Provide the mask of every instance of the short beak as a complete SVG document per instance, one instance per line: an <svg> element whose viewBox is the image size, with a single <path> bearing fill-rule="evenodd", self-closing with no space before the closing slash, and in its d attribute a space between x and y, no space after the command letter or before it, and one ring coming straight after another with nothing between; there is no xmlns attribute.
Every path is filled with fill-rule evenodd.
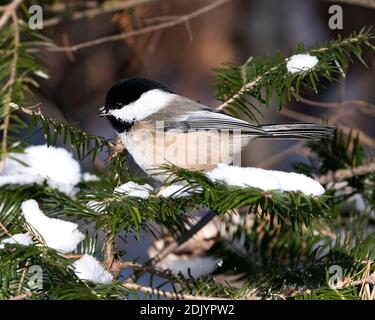
<svg viewBox="0 0 375 320"><path fill-rule="evenodd" d="M109 114L107 114L105 106L102 106L99 110L97 114L98 117L105 117Z"/></svg>

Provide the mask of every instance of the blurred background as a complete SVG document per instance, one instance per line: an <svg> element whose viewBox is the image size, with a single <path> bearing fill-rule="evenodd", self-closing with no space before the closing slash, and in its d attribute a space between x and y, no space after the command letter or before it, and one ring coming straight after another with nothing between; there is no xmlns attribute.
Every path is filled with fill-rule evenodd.
<svg viewBox="0 0 375 320"><path fill-rule="evenodd" d="M90 132L109 138L114 138L114 134L107 122L96 117L97 108L104 104L106 92L120 78L137 75L160 81L177 93L191 98L213 107L221 103L215 99L212 68L216 68L227 62L242 64L251 56L263 56L279 50L286 54L301 41L307 46L330 40L340 33L345 36L354 30L358 31L364 26L369 26L374 22L375 10L360 6L339 2L343 9L344 17L344 30L331 30L328 26L329 15L328 8L336 2L312 0L231 0L184 23L170 28L89 47L73 52L44 52L43 56L51 78L40 82L41 86L33 100L43 103L43 108L56 117L66 120ZM60 46L72 45L111 35L143 28L155 23L169 21L175 17L193 12L214 2L207 0L151 0L125 10L119 10L79 19L72 19L72 13L95 6L95 1L59 1L59 6L50 1L43 5L45 26L41 33ZM319 96L307 93L305 97L313 100L334 102L350 99L359 99L371 102L375 101L374 74L375 56L369 52L364 55L369 66L367 70L360 62L351 66L346 78L333 85L327 83L327 88L321 88ZM290 141L263 141L255 141L243 154L243 165L290 170L291 161L300 160L307 155L302 143ZM359 112L356 105L348 105L344 108L324 108L297 103L290 103L287 108L319 118L331 118L337 123L354 128L360 128L370 136L375 134L373 118ZM278 112L271 106L269 110L263 110L265 117L259 122L297 121ZM60 11L60 20L49 19L49 12L54 16ZM42 137L36 135L33 142L38 143Z"/></svg>

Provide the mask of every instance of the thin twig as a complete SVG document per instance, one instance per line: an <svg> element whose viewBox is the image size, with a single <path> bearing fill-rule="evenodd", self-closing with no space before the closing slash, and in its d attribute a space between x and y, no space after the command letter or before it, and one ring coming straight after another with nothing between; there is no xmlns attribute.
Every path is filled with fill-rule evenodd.
<svg viewBox="0 0 375 320"><path fill-rule="evenodd" d="M28 270L29 269L25 267L25 268L22 273L21 276L20 282L19 282L17 291L17 295L20 295L21 294L22 286L26 276L26 274Z"/></svg>
<svg viewBox="0 0 375 320"><path fill-rule="evenodd" d="M28 293L27 293L20 295L14 296L9 298L8 300L24 300L32 296L34 294L30 292Z"/></svg>
<svg viewBox="0 0 375 320"><path fill-rule="evenodd" d="M0 222L0 229L2 229L7 236L12 237L12 235L4 225Z"/></svg>
<svg viewBox="0 0 375 320"><path fill-rule="evenodd" d="M129 9L133 7L149 3L155 2L160 0L127 0L129 1L124 1L118 2L120 1L105 2L99 7L90 8L86 10L74 12L69 18L71 20L77 20L87 18L91 19L95 17L100 15L112 13L117 11ZM44 21L42 26L46 28L52 27L57 25L64 20L62 16L58 16ZM65 5L57 7L53 12L61 12L65 10L70 9Z"/></svg>
<svg viewBox="0 0 375 320"><path fill-rule="evenodd" d="M104 245L103 251L104 253L104 265L107 270L112 270L112 266L115 260L115 243L113 239L110 235L108 231L105 232Z"/></svg>
<svg viewBox="0 0 375 320"><path fill-rule="evenodd" d="M369 284L375 285L375 272L366 277L366 278L354 281L352 280L347 280L344 286L356 286L360 285Z"/></svg>
<svg viewBox="0 0 375 320"><path fill-rule="evenodd" d="M258 83L268 75L274 71L279 67L279 65L273 67L262 75L257 77L253 80L245 84L239 91L226 101L216 108L218 111L222 110L226 108L236 101L238 99L245 95L248 91L252 89L256 86L258 85Z"/></svg>
<svg viewBox="0 0 375 320"><path fill-rule="evenodd" d="M37 116L41 119L44 120L48 119L43 114L41 111L40 105L42 105L40 103L34 106L26 108L18 105L14 103L10 103L9 105L12 109L17 110L25 114L32 116ZM120 148L120 147L113 143L109 141L102 138L108 145L112 150L116 150Z"/></svg>
<svg viewBox="0 0 375 320"><path fill-rule="evenodd" d="M182 15L175 19L174 20L151 26L128 32L100 38L93 40L70 46L52 47L46 47L42 49L52 52L61 52L72 51L72 52L86 48L98 45L121 40L131 37L134 37L153 32L165 29L174 27L181 24L184 24L188 21L206 13L232 0L219 0L210 4L188 14ZM41 49L29 49L28 52L39 52Z"/></svg>
<svg viewBox="0 0 375 320"><path fill-rule="evenodd" d="M353 177L358 176L369 174L375 172L375 163L372 163L368 164L351 168L343 169L338 170L334 172L330 172L326 174L319 177L318 180L321 184L327 184L330 182L338 182L346 180Z"/></svg>
<svg viewBox="0 0 375 320"><path fill-rule="evenodd" d="M342 106L353 105L357 105L361 107L374 108L375 110L375 105L370 103L366 101L353 99L349 100L345 100L341 102L322 102L316 101L302 97L294 93L292 93L296 100L305 104L324 108L336 108Z"/></svg>
<svg viewBox="0 0 375 320"><path fill-rule="evenodd" d="M80 254L70 254L68 255L67 255L62 256L66 259L68 259L77 260L82 258L82 255Z"/></svg>
<svg viewBox="0 0 375 320"><path fill-rule="evenodd" d="M0 19L0 30L4 27L7 22L12 16L16 11L19 5L21 4L22 0L13 0L12 2L5 6L1 7L1 11L3 11L4 12Z"/></svg>
<svg viewBox="0 0 375 320"><path fill-rule="evenodd" d="M322 121L319 118L304 114L288 109L285 108L281 110L281 114L282 114L293 119L299 120L299 121L315 123ZM375 147L375 140L366 134L362 131L358 129L355 130L358 131L358 132L360 140L365 144L369 146ZM346 134L348 135L354 129L341 125L340 124L340 129Z"/></svg>
<svg viewBox="0 0 375 320"><path fill-rule="evenodd" d="M351 99L353 100L345 100L341 102L323 102L311 100L303 97L297 96L297 95L293 93L293 94L297 101L304 103L304 104L316 107L332 109L335 109L343 107L356 106L361 113L372 116L375 116L375 105L363 100Z"/></svg>

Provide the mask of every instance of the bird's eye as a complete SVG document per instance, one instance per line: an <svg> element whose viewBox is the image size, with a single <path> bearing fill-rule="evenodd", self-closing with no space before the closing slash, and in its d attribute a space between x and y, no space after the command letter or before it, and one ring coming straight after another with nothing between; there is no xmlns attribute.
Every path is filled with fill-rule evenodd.
<svg viewBox="0 0 375 320"><path fill-rule="evenodd" d="M115 104L115 108L117 109L121 109L123 106L123 104L118 102L118 103Z"/></svg>

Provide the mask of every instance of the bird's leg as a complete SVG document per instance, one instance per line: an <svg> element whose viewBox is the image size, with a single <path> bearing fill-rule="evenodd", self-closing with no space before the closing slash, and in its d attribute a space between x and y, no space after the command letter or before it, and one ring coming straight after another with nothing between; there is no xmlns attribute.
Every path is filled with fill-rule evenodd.
<svg viewBox="0 0 375 320"><path fill-rule="evenodd" d="M109 158L107 159L110 161L112 160L120 154L124 152L126 149L124 145L121 140L120 136L118 134L116 140L115 144L111 146L111 154Z"/></svg>

